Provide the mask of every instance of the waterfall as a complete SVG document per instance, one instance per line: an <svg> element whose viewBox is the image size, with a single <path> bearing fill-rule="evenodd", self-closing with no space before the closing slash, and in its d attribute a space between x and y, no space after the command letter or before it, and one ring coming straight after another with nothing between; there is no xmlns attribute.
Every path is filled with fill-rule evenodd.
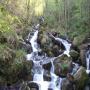
<svg viewBox="0 0 90 90"><path fill-rule="evenodd" d="M48 90L48 87L49 87L49 82L44 81L44 79L43 79L43 72L44 72L44 69L42 68L42 65L41 65L42 59L44 58L44 56L38 56L39 48L37 43L37 38L38 38L38 29L36 29L37 28L37 26L39 26L39 24L38 25L36 25L36 28L34 28L34 31L35 31L34 34L31 39L30 38L28 39L31 44L32 47L32 53L31 54L27 54L26 58L27 58L27 60L33 60L34 66L33 67L34 76L33 76L33 82L37 83L39 85L39 88L40 90ZM30 37L30 33L28 37ZM30 40L29 39L30 39Z"/></svg>
<svg viewBox="0 0 90 90"><path fill-rule="evenodd" d="M58 76L54 73L54 68L53 61L57 58L59 58L57 57L51 57L53 58L48 57L45 55L43 55L39 56L38 53L40 49L38 44L37 41L39 29L40 25L38 24L34 27L33 31L34 29L34 32L31 38L30 34L29 32L28 39L27 40L31 43L32 51L32 53L31 54L27 54L26 56L27 60L32 60L34 64L32 71L34 75L33 76L33 81L31 82L37 83L39 87L39 90L49 90L47 89L54 90L61 90L61 84L63 79ZM52 65L50 72L51 76L51 81L44 81L43 74L44 74L44 70L42 66L43 62L44 61L48 61L46 62L50 61ZM54 37L55 39L56 40L60 42L65 46L65 50L63 54L67 54L65 55L70 56L69 53L71 44L70 44L65 40L58 38ZM59 57L62 56L63 55L59 55Z"/></svg>
<svg viewBox="0 0 90 90"><path fill-rule="evenodd" d="M50 71L51 75L51 82L49 87L53 89L54 90L61 90L61 84L62 78L60 78L54 74L54 68L53 61L51 61L52 66L51 69L51 73Z"/></svg>
<svg viewBox="0 0 90 90"><path fill-rule="evenodd" d="M69 41L56 37L55 37L51 34L49 35L57 41L60 42L64 45L65 49L64 53L62 54L66 54L69 58L71 56L69 55L71 44L67 42Z"/></svg>
<svg viewBox="0 0 90 90"><path fill-rule="evenodd" d="M90 72L90 48L86 53L86 73L89 74Z"/></svg>
<svg viewBox="0 0 90 90"><path fill-rule="evenodd" d="M37 40L38 30L33 34L35 35L31 38L30 42L33 50L33 52L37 52L38 50Z"/></svg>

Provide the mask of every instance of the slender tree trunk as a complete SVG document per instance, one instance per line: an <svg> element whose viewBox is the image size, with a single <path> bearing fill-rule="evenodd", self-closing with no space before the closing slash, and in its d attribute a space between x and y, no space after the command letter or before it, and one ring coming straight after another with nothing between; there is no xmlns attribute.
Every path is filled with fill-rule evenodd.
<svg viewBox="0 0 90 90"><path fill-rule="evenodd" d="M29 24L30 14L29 10L30 12L30 0L26 0L26 5L27 9L26 16L26 26Z"/></svg>

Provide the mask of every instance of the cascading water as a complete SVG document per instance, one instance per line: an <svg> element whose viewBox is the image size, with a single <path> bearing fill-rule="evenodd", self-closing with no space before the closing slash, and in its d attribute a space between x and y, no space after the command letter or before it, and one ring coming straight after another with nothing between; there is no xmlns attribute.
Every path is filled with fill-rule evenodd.
<svg viewBox="0 0 90 90"><path fill-rule="evenodd" d="M49 87L53 89L54 90L61 90L61 84L62 78L60 78L54 74L54 68L53 61L51 61L52 65L51 70L51 82Z"/></svg>
<svg viewBox="0 0 90 90"><path fill-rule="evenodd" d="M44 69L43 69L41 64L40 64L42 60L43 56L39 57L41 56L38 56L39 48L37 42L38 33L38 29L37 29L34 34L32 38L31 37L30 41L32 48L33 52L32 53L27 55L26 58L27 56L27 60L33 60L34 64L33 70L34 74L33 78L33 82L37 83L40 87L38 88L41 90L48 90L49 82L45 82L43 78L43 75ZM40 24L36 25L39 26L39 25ZM29 35L30 35L30 34L29 33Z"/></svg>
<svg viewBox="0 0 90 90"><path fill-rule="evenodd" d="M49 35L57 41L60 42L64 45L65 49L64 53L62 54L66 54L69 58L71 56L69 55L71 44L66 41L66 40L56 37L55 37L51 34Z"/></svg>
<svg viewBox="0 0 90 90"><path fill-rule="evenodd" d="M33 69L32 70L34 74L33 77L33 81L31 82L34 82L38 84L39 86L39 90L50 90L48 89L53 90L61 90L61 86L62 78L58 77L55 73L54 75L54 68L53 61L58 57L49 58L51 57L46 57L45 55L39 56L38 53L40 49L38 43L37 44L38 33L40 25L41 24L37 24L36 27L38 27L33 30L35 31L32 37L30 38L29 39L30 35L29 33L28 39L31 44L32 49L32 53L31 54L27 54L26 58L28 59L26 60L32 60L34 64ZM46 61L44 60L49 61L50 61L52 65L50 73L51 75L51 81L44 81L43 75L44 71L43 67L42 66L43 61ZM52 35L55 39L56 40L60 42L64 45L66 50L65 50L63 54L67 54L65 55L70 56L69 53L71 44L70 44L65 40L58 38L57 38Z"/></svg>
<svg viewBox="0 0 90 90"><path fill-rule="evenodd" d="M86 71L88 75L90 72L90 48L86 53L86 69L87 67Z"/></svg>

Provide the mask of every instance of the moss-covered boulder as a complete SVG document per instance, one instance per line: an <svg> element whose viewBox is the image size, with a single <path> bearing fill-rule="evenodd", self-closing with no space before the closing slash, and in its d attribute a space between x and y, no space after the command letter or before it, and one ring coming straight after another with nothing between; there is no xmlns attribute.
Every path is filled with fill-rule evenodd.
<svg viewBox="0 0 90 90"><path fill-rule="evenodd" d="M88 43L81 44L79 47L80 51L80 59L83 66L86 66L86 54L89 49L90 45L89 41Z"/></svg>
<svg viewBox="0 0 90 90"><path fill-rule="evenodd" d="M61 86L61 90L77 90L75 83L74 77L72 75L68 74L67 73L67 77L62 80Z"/></svg>
<svg viewBox="0 0 90 90"><path fill-rule="evenodd" d="M61 45L61 43L56 41L51 38L47 31L41 30L39 31L38 40L37 40L40 45L41 48L43 52L44 52L50 57L52 57L60 55L63 51Z"/></svg>
<svg viewBox="0 0 90 90"><path fill-rule="evenodd" d="M85 68L81 66L78 70L74 75L74 78L76 82L77 86L77 90L82 90L84 88L85 84L86 83L88 79L88 74L87 76Z"/></svg>
<svg viewBox="0 0 90 90"><path fill-rule="evenodd" d="M58 58L55 60L54 60L55 72L54 70L55 74L56 74L60 76L66 76L67 74L68 73L69 73L72 68L72 58L65 55L62 55L62 56Z"/></svg>
<svg viewBox="0 0 90 90"><path fill-rule="evenodd" d="M47 34L44 30L41 30L39 31L38 40L37 40L40 45L40 49L41 48L43 52L47 53L48 56L53 56L52 49L51 47L53 46L51 39L49 38Z"/></svg>
<svg viewBox="0 0 90 90"><path fill-rule="evenodd" d="M73 50L70 51L70 56L72 57L73 61L77 61L79 57L79 53L77 51Z"/></svg>

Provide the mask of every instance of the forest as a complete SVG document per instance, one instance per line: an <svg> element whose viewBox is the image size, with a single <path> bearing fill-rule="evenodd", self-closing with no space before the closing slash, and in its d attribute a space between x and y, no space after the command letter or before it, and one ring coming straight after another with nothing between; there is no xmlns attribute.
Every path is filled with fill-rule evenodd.
<svg viewBox="0 0 90 90"><path fill-rule="evenodd" d="M0 0L0 90L90 90L90 0Z"/></svg>

